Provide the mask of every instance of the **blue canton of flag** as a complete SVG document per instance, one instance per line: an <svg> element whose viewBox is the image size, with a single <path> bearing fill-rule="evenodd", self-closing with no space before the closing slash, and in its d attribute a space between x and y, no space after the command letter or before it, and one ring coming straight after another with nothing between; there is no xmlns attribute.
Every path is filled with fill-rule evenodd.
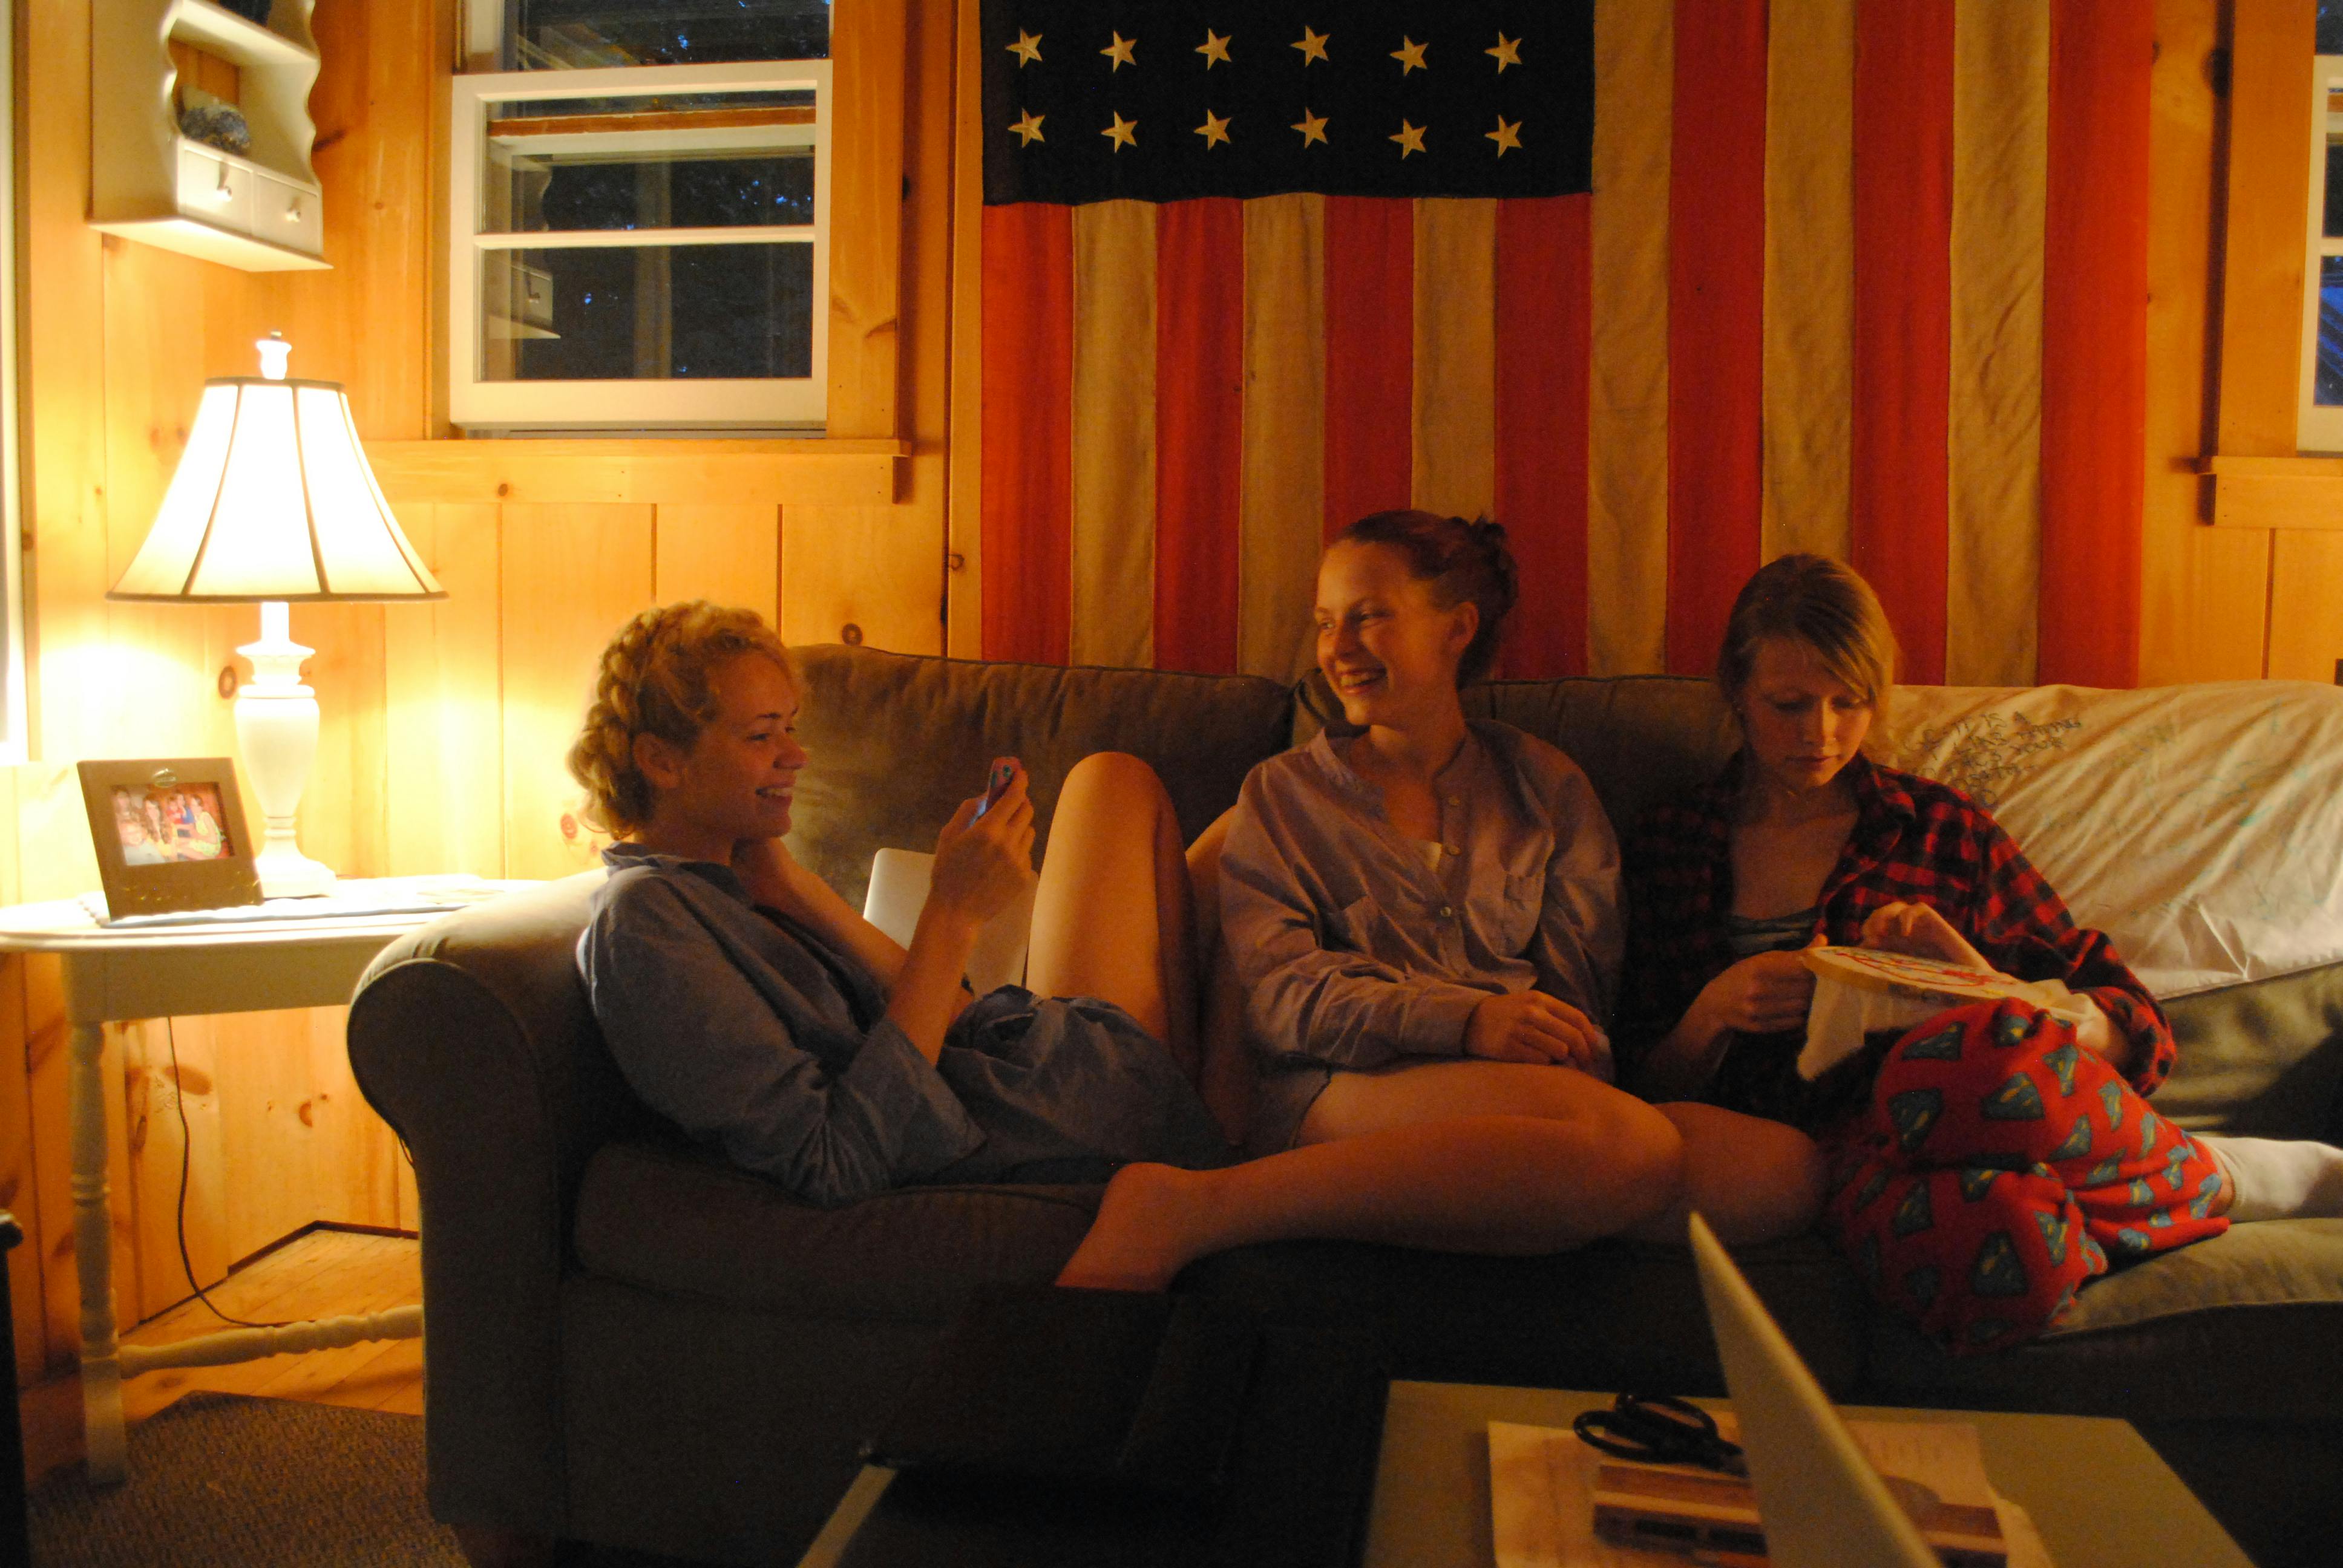
<svg viewBox="0 0 2343 1568"><path fill-rule="evenodd" d="M1589 190L1594 116L1593 0L1464 0L1439 5L1355 0L983 0L984 201L1079 204L1120 198L1161 202L1203 196L1252 197L1294 192L1369 196L1542 197Z"/></svg>

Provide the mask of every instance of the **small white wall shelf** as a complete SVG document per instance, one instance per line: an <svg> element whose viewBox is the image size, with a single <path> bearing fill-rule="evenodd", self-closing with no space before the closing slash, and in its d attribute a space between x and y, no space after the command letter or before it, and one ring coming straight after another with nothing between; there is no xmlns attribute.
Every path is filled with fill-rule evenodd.
<svg viewBox="0 0 2343 1568"><path fill-rule="evenodd" d="M322 192L310 162L316 129L307 105L320 65L310 22L314 0L276 0L267 26L253 23L208 0L96 0L93 16L92 226L252 272L323 268ZM177 70L168 52L173 42L188 45L238 66L241 110L250 129L250 152L237 156L181 135L173 104Z"/></svg>

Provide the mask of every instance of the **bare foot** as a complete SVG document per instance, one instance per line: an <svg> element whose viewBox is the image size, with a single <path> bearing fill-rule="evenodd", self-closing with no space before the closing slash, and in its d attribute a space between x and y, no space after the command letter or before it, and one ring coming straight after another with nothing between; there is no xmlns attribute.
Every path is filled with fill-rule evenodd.
<svg viewBox="0 0 2343 1568"><path fill-rule="evenodd" d="M1141 1292L1163 1291L1182 1268L1202 1250L1188 1234L1188 1223L1197 1212L1196 1174L1161 1164L1139 1162L1125 1166L1110 1180L1093 1224L1055 1282L1061 1287Z"/></svg>

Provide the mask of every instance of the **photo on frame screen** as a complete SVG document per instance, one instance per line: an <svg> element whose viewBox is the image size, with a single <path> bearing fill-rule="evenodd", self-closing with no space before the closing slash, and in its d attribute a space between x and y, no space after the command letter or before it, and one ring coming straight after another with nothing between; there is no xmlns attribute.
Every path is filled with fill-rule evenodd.
<svg viewBox="0 0 2343 1568"><path fill-rule="evenodd" d="M114 823L124 866L146 866L219 860L238 853L217 783L193 782L145 788L115 786L110 790Z"/></svg>

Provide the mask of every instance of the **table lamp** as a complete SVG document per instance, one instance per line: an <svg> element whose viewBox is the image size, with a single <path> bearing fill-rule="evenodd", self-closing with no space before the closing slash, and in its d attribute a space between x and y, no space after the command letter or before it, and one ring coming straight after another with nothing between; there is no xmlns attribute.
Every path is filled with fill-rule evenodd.
<svg viewBox="0 0 2343 1568"><path fill-rule="evenodd" d="M254 678L238 688L234 717L242 759L266 827L255 867L264 897L301 897L329 891L335 873L298 849L297 809L316 753L319 710L312 689L299 681L301 665L315 651L290 639L288 603L443 598L447 596L399 528L365 457L342 385L286 378L289 345L275 332L258 342L263 375L207 380L187 444L143 547L106 597L116 601L258 602L262 635L236 650L251 661Z"/></svg>

